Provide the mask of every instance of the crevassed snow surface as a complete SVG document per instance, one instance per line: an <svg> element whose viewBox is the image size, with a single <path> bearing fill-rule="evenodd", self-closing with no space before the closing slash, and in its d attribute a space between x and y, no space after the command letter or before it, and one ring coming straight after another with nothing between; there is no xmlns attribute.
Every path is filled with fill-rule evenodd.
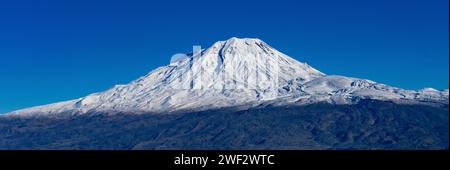
<svg viewBox="0 0 450 170"><path fill-rule="evenodd" d="M300 105L321 102L327 102L337 104L353 104L362 99L375 99L400 103L425 104L448 104L449 90L439 91L428 87L418 91L400 89L368 80L341 76L328 76L306 64L298 61L278 51L259 39L240 38L232 38L225 41L220 41L205 49L180 58L173 59L169 65L157 68L146 75L135 80L126 85L117 85L103 92L95 93L78 99L25 109L12 112L6 116L24 116L57 115L63 114L72 115L91 113L107 113L111 114L124 112L129 113L153 113L162 114L177 111L202 110L236 106L253 107L269 103L279 105L296 104Z"/></svg>

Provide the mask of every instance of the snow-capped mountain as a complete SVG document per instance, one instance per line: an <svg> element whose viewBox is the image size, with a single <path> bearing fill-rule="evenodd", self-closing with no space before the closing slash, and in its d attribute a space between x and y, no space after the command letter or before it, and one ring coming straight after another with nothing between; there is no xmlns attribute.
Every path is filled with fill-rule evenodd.
<svg viewBox="0 0 450 170"><path fill-rule="evenodd" d="M266 104L285 105L291 104L300 105L321 102L327 102L335 104L355 104L361 99L371 99L395 102L405 104L448 104L449 90L440 91L430 88L426 88L420 91L406 90L374 82L369 80L339 76L328 76L306 64L298 61L278 51L259 39L240 38L232 38L225 41L216 42L212 46L172 60L169 65L157 68L146 75L125 85L117 85L103 92L95 93L78 99L25 109L12 112L6 116L62 115L60 114L75 115L89 113L151 113L160 114L178 111L194 111L231 107L258 107Z"/></svg>

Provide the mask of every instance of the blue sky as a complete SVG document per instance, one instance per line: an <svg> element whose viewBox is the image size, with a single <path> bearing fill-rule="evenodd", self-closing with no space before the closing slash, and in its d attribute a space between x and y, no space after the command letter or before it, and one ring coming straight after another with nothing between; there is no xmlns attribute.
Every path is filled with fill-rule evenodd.
<svg viewBox="0 0 450 170"><path fill-rule="evenodd" d="M40 1L7 0L0 3L0 113L22 108L81 97L90 93L104 90L116 84L123 84L145 74L159 66L168 64L171 56L176 53L189 52L194 44L206 47L219 40L224 40L234 36L260 38L277 49L292 57L309 64L327 74L333 74L364 78L407 89L417 89L425 87L433 87L439 89L448 88L449 64L449 35L448 0L410 0L406 1L390 0L328 0L290 1L286 0L266 1L247 1L229 0L216 2L204 0L176 1L172 0L156 1L96 1L92 0Z"/></svg>

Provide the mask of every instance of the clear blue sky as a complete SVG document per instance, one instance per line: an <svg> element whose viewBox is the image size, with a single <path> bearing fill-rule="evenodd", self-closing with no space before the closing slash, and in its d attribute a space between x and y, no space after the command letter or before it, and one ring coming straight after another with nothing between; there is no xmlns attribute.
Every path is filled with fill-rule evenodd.
<svg viewBox="0 0 450 170"><path fill-rule="evenodd" d="M171 0L157 1L140 1L128 0L124 1L66 0L42 1L4 0L0 3L0 113L22 108L81 97L90 93L104 90L116 84L123 84L145 74L159 66L166 65L174 53L189 52L193 45L210 46L213 42L234 37L257 37L279 50L328 74L334 74L365 78L395 86L408 89L418 89L423 87L448 88L449 64L449 35L448 0L409 0L405 1L391 0L328 0L289 1L285 0L261 1L223 0L214 2L205 0L175 1Z"/></svg>

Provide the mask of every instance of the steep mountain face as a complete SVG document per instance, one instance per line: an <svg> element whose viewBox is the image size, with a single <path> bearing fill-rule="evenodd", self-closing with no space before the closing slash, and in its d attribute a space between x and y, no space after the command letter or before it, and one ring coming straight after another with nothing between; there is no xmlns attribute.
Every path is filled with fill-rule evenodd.
<svg viewBox="0 0 450 170"><path fill-rule="evenodd" d="M439 91L429 88L418 91L400 89L368 80L339 76L328 76L304 63L299 62L276 50L259 39L240 38L232 38L228 40L217 42L207 49L195 51L183 57L174 59L169 65L158 68L146 75L126 85L118 85L106 91L92 94L78 99L20 110L8 114L5 116L32 116L53 115L57 116L66 115L79 115L89 113L106 113L110 114L121 113L142 113L165 114L173 112L186 112L235 107L250 108L268 105L302 105L320 102L326 102L334 104L354 104L363 99L372 99L407 104L448 105L449 90Z"/></svg>

